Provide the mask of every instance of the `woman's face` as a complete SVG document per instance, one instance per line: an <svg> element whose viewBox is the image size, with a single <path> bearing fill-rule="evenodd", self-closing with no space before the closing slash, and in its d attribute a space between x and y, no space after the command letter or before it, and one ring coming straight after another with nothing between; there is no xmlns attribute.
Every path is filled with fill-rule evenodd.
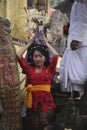
<svg viewBox="0 0 87 130"><path fill-rule="evenodd" d="M33 55L33 61L35 65L35 66L39 67L43 66L46 59L44 55L37 50L36 49Z"/></svg>

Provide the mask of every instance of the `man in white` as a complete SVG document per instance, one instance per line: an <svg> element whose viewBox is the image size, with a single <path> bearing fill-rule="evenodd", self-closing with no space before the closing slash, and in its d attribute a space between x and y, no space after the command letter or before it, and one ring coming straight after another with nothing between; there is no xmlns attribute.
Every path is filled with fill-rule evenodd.
<svg viewBox="0 0 87 130"><path fill-rule="evenodd" d="M65 52L63 56L60 68L60 72L61 88L64 91L70 91L72 92L74 90L80 92L81 96L84 92L84 89L87 78L87 1L85 0L77 0L75 1L74 1L71 12L70 23L69 34L67 42L67 47Z"/></svg>

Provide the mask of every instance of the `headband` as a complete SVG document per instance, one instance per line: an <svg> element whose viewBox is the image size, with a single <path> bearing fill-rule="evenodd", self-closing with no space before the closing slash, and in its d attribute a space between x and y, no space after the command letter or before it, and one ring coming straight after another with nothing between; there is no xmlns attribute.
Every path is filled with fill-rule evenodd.
<svg viewBox="0 0 87 130"><path fill-rule="evenodd" d="M31 44L31 48L30 46L29 50L37 50L35 49L41 48L46 51L48 51L48 48L46 46L40 45L36 45L32 46Z"/></svg>

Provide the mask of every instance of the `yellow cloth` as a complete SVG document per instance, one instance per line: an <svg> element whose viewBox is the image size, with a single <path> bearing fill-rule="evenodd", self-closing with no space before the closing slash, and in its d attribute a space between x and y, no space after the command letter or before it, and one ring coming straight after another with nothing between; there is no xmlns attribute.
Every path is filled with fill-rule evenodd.
<svg viewBox="0 0 87 130"><path fill-rule="evenodd" d="M50 85L35 85L29 84L26 88L27 93L26 94L24 101L24 104L26 108L32 108L32 92L35 91L41 90L44 91L50 92Z"/></svg>

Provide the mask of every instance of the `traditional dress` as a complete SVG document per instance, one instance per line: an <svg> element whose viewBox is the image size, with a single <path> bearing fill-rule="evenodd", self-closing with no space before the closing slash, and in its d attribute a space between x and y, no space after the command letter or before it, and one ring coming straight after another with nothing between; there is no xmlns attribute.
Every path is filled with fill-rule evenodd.
<svg viewBox="0 0 87 130"><path fill-rule="evenodd" d="M80 3L75 1L72 7L71 15L70 20L69 36L68 37L67 47L65 53L64 53L60 69L60 73L61 87L63 91L71 91L75 90L81 92L85 91L84 90L84 86L86 82L87 78L87 2ZM74 40L79 41L79 48L75 50L71 50L71 46L70 48L71 42Z"/></svg>
<svg viewBox="0 0 87 130"><path fill-rule="evenodd" d="M35 130L42 130L42 127L50 122L52 118L52 114L55 107L55 105L52 95L50 91L50 87L52 80L53 75L55 71L58 57L56 56L57 57L53 57L51 61L49 66L48 67L44 66L42 69L42 72L38 73L35 72L35 67L28 64L24 58L18 58L18 62L20 63L21 68L22 68L24 73L26 74L28 82L28 85L26 86L27 94L26 94L24 102L27 109L26 117L27 121L27 129L30 130L28 129Z"/></svg>

